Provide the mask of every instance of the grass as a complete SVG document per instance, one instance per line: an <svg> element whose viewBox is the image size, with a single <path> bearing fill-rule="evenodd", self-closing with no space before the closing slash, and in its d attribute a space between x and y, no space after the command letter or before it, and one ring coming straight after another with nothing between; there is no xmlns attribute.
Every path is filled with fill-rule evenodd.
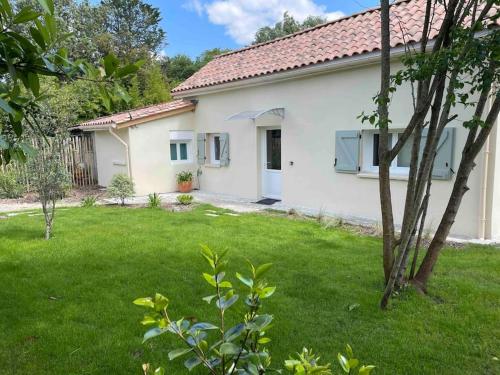
<svg viewBox="0 0 500 375"><path fill-rule="evenodd" d="M21 215L0 221L0 374L141 374L141 363L165 364L170 374L183 374L181 361L168 362L168 350L179 346L173 338L165 335L146 344L140 342L145 329L139 323L144 311L131 303L136 298L162 292L170 298L174 316L195 316L199 319L214 320L214 311L200 298L209 294L200 275L206 268L199 254L199 243L205 243L218 250L229 248L230 268L235 271L245 270L247 258L258 264L272 261L275 266L268 279L279 288L266 306L266 311L275 315L275 327L270 331L273 362L277 367L290 354L305 346L314 348L325 360L334 363L335 373L340 374L334 357L349 342L362 362L378 365L375 374L500 374L500 364L492 358L500 356L500 254L499 249L473 246L458 250L448 249L443 252L430 286L431 298L408 292L393 301L388 312L379 311L378 304L382 289L380 240L335 229L325 229L313 220L293 220L275 215L206 216L203 206L191 212L174 213L158 210L114 207L80 208L61 210L57 213L53 240L44 241L42 216ZM348 305L359 304L359 308L349 311Z"/></svg>

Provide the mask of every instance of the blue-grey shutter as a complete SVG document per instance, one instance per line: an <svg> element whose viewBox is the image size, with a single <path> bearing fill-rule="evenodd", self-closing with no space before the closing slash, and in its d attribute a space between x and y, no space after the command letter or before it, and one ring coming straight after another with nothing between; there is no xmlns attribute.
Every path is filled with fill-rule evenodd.
<svg viewBox="0 0 500 375"><path fill-rule="evenodd" d="M455 139L455 128L445 128L438 142L432 175L434 179L448 180L452 177ZM427 127L425 130L423 128L420 154L422 155L426 140L428 131Z"/></svg>
<svg viewBox="0 0 500 375"><path fill-rule="evenodd" d="M220 141L220 166L228 166L230 161L229 154L229 134L227 133L220 133L219 137Z"/></svg>
<svg viewBox="0 0 500 375"><path fill-rule="evenodd" d="M336 131L335 152L335 169L337 172L348 173L357 173L359 166L359 149L360 135L359 131Z"/></svg>
<svg viewBox="0 0 500 375"><path fill-rule="evenodd" d="M197 160L199 165L203 165L205 164L206 156L206 133L198 133L197 136Z"/></svg>

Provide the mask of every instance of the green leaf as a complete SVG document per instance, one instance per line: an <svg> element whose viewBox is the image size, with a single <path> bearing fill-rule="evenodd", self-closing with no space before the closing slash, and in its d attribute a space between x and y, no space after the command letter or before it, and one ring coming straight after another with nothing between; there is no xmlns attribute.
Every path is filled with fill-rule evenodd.
<svg viewBox="0 0 500 375"><path fill-rule="evenodd" d="M168 353L169 360L171 360L171 361L175 359L192 351L192 348L184 348L180 349L177 349L173 350Z"/></svg>
<svg viewBox="0 0 500 375"><path fill-rule="evenodd" d="M264 330L272 321L273 320L273 316L271 315L266 314L262 315L259 315L255 317L252 321L248 323L248 327L252 332Z"/></svg>
<svg viewBox="0 0 500 375"><path fill-rule="evenodd" d="M31 90L35 96L39 96L40 92L40 84L38 74L30 72L28 74L28 78L29 86Z"/></svg>
<svg viewBox="0 0 500 375"><path fill-rule="evenodd" d="M156 311L160 312L161 311L168 306L169 301L168 298L160 294L161 293L156 293L155 295L154 302L154 306L156 310Z"/></svg>
<svg viewBox="0 0 500 375"><path fill-rule="evenodd" d="M219 351L221 355L235 355L239 353L240 351L240 347L232 343L228 342L221 344Z"/></svg>
<svg viewBox="0 0 500 375"><path fill-rule="evenodd" d="M10 104L6 101L4 99L0 98L0 109L1 109L5 112L10 113L8 114L14 115L16 112L16 110L10 106Z"/></svg>
<svg viewBox="0 0 500 375"><path fill-rule="evenodd" d="M350 369L354 369L355 368L359 365L359 360L355 358L352 358L348 360L348 364Z"/></svg>
<svg viewBox="0 0 500 375"><path fill-rule="evenodd" d="M258 293L260 298L263 299L268 298L273 295L276 290L276 287L267 287L263 289Z"/></svg>
<svg viewBox="0 0 500 375"><path fill-rule="evenodd" d="M29 31L32 37L39 46L44 49L46 48L46 44L43 36L37 28L31 27L30 27Z"/></svg>
<svg viewBox="0 0 500 375"><path fill-rule="evenodd" d="M236 277L244 284L250 288L254 287L253 286L253 280L249 278L245 277L239 273L236 273Z"/></svg>
<svg viewBox="0 0 500 375"><path fill-rule="evenodd" d="M24 23L35 19L39 17L41 15L40 14L30 7L24 7L17 13L13 20L13 23L16 24Z"/></svg>
<svg viewBox="0 0 500 375"><path fill-rule="evenodd" d="M188 359L184 362L184 366L190 371L197 366L202 363L201 359L195 356Z"/></svg>
<svg viewBox="0 0 500 375"><path fill-rule="evenodd" d="M139 69L139 67L136 62L136 64L130 64L120 68L116 69L115 76L117 78L122 78L131 74L136 73Z"/></svg>
<svg viewBox="0 0 500 375"><path fill-rule="evenodd" d="M348 356L348 358L353 358L354 354L352 348L349 344L346 344L346 352Z"/></svg>
<svg viewBox="0 0 500 375"><path fill-rule="evenodd" d="M193 331L200 330L212 330L220 328L210 323L202 322L201 323L197 323L193 325L190 329L190 331L195 332Z"/></svg>
<svg viewBox="0 0 500 375"><path fill-rule="evenodd" d="M144 334L143 339L143 343L148 340L155 337L167 332L167 329L154 328L149 330Z"/></svg>
<svg viewBox="0 0 500 375"><path fill-rule="evenodd" d="M244 332L245 328L245 324L241 323L240 323L226 331L224 335L224 340L227 341L232 341L239 337Z"/></svg>
<svg viewBox="0 0 500 375"><path fill-rule="evenodd" d="M337 355L338 361L344 372L349 374L350 370L349 364L347 359L340 353L338 353L338 357Z"/></svg>
<svg viewBox="0 0 500 375"><path fill-rule="evenodd" d="M238 295L234 295L234 296L227 300L223 297L216 301L216 306L223 310L225 310L227 309L231 306L237 301L239 296Z"/></svg>
<svg viewBox="0 0 500 375"><path fill-rule="evenodd" d="M260 277L267 272L271 268L273 264L271 263L266 263L268 264L264 264L258 267L257 268L255 272L255 277L256 279Z"/></svg>
<svg viewBox="0 0 500 375"><path fill-rule="evenodd" d="M376 367L372 365L368 365L366 366L361 366L359 370L359 375L368 375L372 372L371 371Z"/></svg>
<svg viewBox="0 0 500 375"><path fill-rule="evenodd" d="M232 288L232 283L228 281L222 281L224 282L220 282L219 285L220 288Z"/></svg>
<svg viewBox="0 0 500 375"><path fill-rule="evenodd" d="M165 375L165 370L161 367L160 367L156 369L154 373L154 375Z"/></svg>
<svg viewBox="0 0 500 375"><path fill-rule="evenodd" d="M150 297L146 297L148 298L139 298L133 301L134 304L139 306L143 306L147 307L154 308L154 303Z"/></svg>
<svg viewBox="0 0 500 375"><path fill-rule="evenodd" d="M216 295L209 295L211 296L207 296L203 298L202 299L202 300L208 303L209 304L210 304L212 300L216 297L218 296Z"/></svg>
<svg viewBox="0 0 500 375"><path fill-rule="evenodd" d="M54 14L54 5L52 0L38 0L38 2L46 12L52 15Z"/></svg>
<svg viewBox="0 0 500 375"><path fill-rule="evenodd" d="M112 54L108 54L103 59L106 76L111 76L115 71L118 67L120 62L117 57Z"/></svg>
<svg viewBox="0 0 500 375"><path fill-rule="evenodd" d="M211 286L216 287L216 283L214 279L214 276L207 273L203 273L203 276L204 278Z"/></svg>
<svg viewBox="0 0 500 375"><path fill-rule="evenodd" d="M148 325L155 324L157 323L157 319L151 316L147 315L146 315L141 322L142 325Z"/></svg>
<svg viewBox="0 0 500 375"><path fill-rule="evenodd" d="M261 337L263 338L259 338L258 341L259 344L265 344L270 342L271 340L272 339L265 337Z"/></svg>

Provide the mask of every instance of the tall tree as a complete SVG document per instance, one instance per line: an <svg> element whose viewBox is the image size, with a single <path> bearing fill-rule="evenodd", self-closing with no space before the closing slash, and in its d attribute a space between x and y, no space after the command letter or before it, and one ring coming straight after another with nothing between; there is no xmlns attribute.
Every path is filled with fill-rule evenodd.
<svg viewBox="0 0 500 375"><path fill-rule="evenodd" d="M416 288L425 292L427 284L456 216L463 197L468 190L467 184L477 156L484 145L497 119L500 109L499 71L500 41L500 29L487 27L499 21L498 0L451 0L444 4L439 0L427 0L420 44L417 50L409 49L403 61L404 68L390 76L390 9L388 0L381 0L382 73L381 78L381 89L375 100L379 108L373 114L361 116L380 127L380 165L379 169L380 197L384 231L384 271L387 285L380 306L385 309L394 290L403 287L409 278ZM426 253L418 267L418 253L431 194L432 174L439 141L447 125L458 117L454 112L456 106L474 107L473 114L463 124L467 132L467 136L449 200L436 232L432 238ZM390 179L390 164L408 141L411 145L411 157L403 218L399 238L395 236ZM389 146L389 93L395 93L402 84L413 85L413 111L404 130L394 146ZM407 267L414 244L416 245L409 276ZM438 22L437 10L443 15Z"/></svg>
<svg viewBox="0 0 500 375"><path fill-rule="evenodd" d="M101 5L104 10L105 15L104 26L108 39L107 52L114 52L118 57L133 61L138 58L149 57L150 54L157 54L164 43L166 34L160 26L161 17L159 9L152 6L140 0L102 0Z"/></svg>
<svg viewBox="0 0 500 375"><path fill-rule="evenodd" d="M0 160L7 163L14 158L25 160L25 151L19 142L26 127L37 128L37 117L27 116L38 104L44 102L46 98L41 91L40 81L44 77L56 77L62 80L83 80L96 84L103 103L110 110L113 103L122 100L128 100L128 96L121 86L117 84L117 80L137 71L139 65L120 66L120 61L112 55L104 56L101 68L84 61L73 62L68 55L68 50L60 46L67 42L68 35L60 32L55 15L55 8L52 0L38 0L39 9L30 5L12 6L10 0L1 0L0 12L0 110L4 115L0 121Z"/></svg>
<svg viewBox="0 0 500 375"><path fill-rule="evenodd" d="M313 27L326 22L325 18L318 16L308 16L302 23L296 20L287 11L283 15L283 20L279 21L273 26L268 26L260 28L256 33L252 44L257 44L273 40L308 28Z"/></svg>

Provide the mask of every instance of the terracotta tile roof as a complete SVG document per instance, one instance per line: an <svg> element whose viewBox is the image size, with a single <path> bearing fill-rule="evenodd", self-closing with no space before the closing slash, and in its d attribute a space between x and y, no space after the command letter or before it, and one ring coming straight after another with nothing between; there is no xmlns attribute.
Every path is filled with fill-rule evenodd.
<svg viewBox="0 0 500 375"><path fill-rule="evenodd" d="M252 46L218 56L199 71L173 90L174 95L190 89L201 88L244 79L261 76L327 62L345 57L358 55L379 50L380 42L380 13L379 8L373 8L364 12L330 22L273 41ZM390 45L394 47L420 40L425 11L426 0L406 0L397 2L391 6L392 41ZM441 22L444 14L444 8L438 7L434 20L435 25ZM435 27L431 33L431 39L438 34ZM402 27L405 32L404 39L401 31Z"/></svg>
<svg viewBox="0 0 500 375"><path fill-rule="evenodd" d="M121 125L125 126L129 123L134 122L134 123L143 122L139 120L145 120L152 116L157 117L162 115L166 116L170 114L194 109L195 105L193 102L187 100L179 99L168 102L135 109L118 113L84 122L73 128L74 129L96 128L101 127L105 128L110 125L114 125L118 126Z"/></svg>

